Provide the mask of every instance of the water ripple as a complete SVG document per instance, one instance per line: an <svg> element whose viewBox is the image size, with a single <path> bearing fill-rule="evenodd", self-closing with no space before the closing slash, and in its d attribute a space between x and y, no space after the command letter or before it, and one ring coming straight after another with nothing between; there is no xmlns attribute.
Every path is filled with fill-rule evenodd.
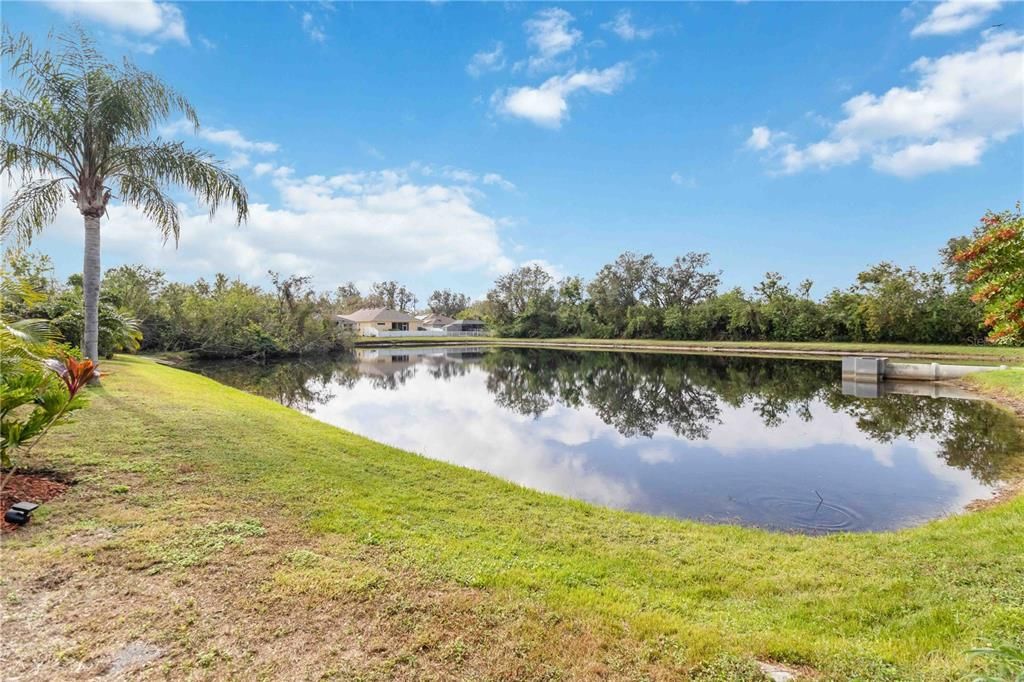
<svg viewBox="0 0 1024 682"><path fill-rule="evenodd" d="M829 533L841 531L854 531L863 529L866 525L863 515L856 510L848 506L816 497L787 497L775 495L764 495L747 499L746 506L768 526L779 529L794 530L809 533Z"/></svg>

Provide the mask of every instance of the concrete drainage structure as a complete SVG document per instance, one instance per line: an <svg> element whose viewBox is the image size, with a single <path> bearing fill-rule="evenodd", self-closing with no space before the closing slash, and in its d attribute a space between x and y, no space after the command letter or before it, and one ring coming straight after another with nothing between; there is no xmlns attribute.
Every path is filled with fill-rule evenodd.
<svg viewBox="0 0 1024 682"><path fill-rule="evenodd" d="M958 379L972 373L1006 369L1006 366L950 365L935 363L890 363L887 358L848 356L842 358L842 378L858 382L876 382L884 380L921 381L945 381Z"/></svg>
<svg viewBox="0 0 1024 682"><path fill-rule="evenodd" d="M936 363L892 363L886 358L847 356L842 358L842 394L863 398L877 398L887 394L901 394L934 397L976 400L978 396L955 385L943 382L961 378L971 373L1006 369L1005 365L999 367L971 365L944 365Z"/></svg>

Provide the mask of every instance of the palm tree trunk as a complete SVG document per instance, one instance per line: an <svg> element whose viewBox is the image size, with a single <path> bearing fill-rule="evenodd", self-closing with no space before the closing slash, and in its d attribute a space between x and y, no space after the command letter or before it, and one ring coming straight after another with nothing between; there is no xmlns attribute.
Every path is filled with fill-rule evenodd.
<svg viewBox="0 0 1024 682"><path fill-rule="evenodd" d="M98 340L98 313L100 282L100 217L85 215L84 219L85 223L85 237L83 279L84 302L85 308L83 342L84 355L95 362L99 363Z"/></svg>

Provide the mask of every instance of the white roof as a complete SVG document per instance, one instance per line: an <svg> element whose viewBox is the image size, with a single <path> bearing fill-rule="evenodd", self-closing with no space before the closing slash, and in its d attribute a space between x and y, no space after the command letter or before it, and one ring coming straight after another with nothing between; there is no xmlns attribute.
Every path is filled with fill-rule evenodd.
<svg viewBox="0 0 1024 682"><path fill-rule="evenodd" d="M414 322L415 318L406 313L385 308L368 308L358 310L352 313L339 316L352 322Z"/></svg>

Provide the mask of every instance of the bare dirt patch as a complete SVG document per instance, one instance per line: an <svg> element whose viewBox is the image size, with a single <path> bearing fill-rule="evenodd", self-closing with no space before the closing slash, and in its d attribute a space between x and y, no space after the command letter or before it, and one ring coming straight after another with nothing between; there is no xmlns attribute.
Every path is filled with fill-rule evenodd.
<svg viewBox="0 0 1024 682"><path fill-rule="evenodd" d="M966 510L972 512L990 508L1015 498L1024 493L1024 477L1019 477L1001 485L994 493L991 497L973 501L967 505Z"/></svg>
<svg viewBox="0 0 1024 682"><path fill-rule="evenodd" d="M757 665L766 677L773 682L795 682L798 680L812 680L818 678L818 673L813 669L806 666L799 667L770 661L757 661Z"/></svg>
<svg viewBox="0 0 1024 682"><path fill-rule="evenodd" d="M61 479L59 475L48 472L27 472L13 475L0 493L0 515L12 505L18 502L32 502L40 504L53 499L62 494L70 487L71 483ZM3 521L0 527L0 533L10 533L22 527Z"/></svg>
<svg viewBox="0 0 1024 682"><path fill-rule="evenodd" d="M133 641L116 652L112 659L107 675L116 678L137 670L158 659L162 651L154 645L139 641Z"/></svg>

